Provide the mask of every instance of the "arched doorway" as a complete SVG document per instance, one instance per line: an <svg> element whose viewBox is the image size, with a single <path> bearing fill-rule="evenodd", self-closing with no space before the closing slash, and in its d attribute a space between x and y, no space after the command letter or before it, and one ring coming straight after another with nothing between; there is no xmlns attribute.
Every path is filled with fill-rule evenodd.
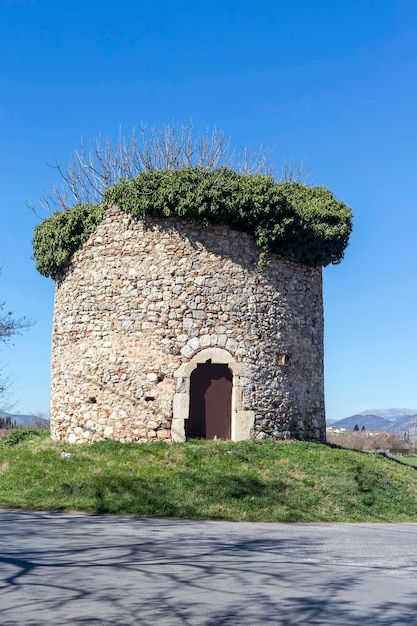
<svg viewBox="0 0 417 626"><path fill-rule="evenodd" d="M232 393L232 373L226 364L212 364L209 359L206 363L199 363L190 376L190 402L189 417L185 425L185 434L187 439L193 438L216 439L231 439L231 415Z"/></svg>

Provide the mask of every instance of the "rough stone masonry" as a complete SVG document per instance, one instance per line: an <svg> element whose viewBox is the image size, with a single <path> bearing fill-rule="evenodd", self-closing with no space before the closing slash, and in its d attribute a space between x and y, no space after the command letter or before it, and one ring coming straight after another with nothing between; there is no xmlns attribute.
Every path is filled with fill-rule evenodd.
<svg viewBox="0 0 417 626"><path fill-rule="evenodd" d="M184 440L190 404L190 376L199 363L225 363L232 373L231 439L274 437L325 441L325 427L323 376L323 320L321 268L310 268L298 262L270 254L268 268L258 269L259 252L250 236L225 226L210 226L179 219L136 219L114 207L107 211L105 219L57 276L56 283L52 354L51 430L53 438L73 443L91 442L108 438L124 441Z"/></svg>

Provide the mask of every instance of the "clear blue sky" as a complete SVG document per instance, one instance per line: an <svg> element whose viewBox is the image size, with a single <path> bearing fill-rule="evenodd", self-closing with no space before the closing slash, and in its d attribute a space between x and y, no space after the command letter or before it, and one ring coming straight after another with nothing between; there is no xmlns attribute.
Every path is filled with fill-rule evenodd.
<svg viewBox="0 0 417 626"><path fill-rule="evenodd" d="M354 231L343 264L324 269L326 406L328 418L338 419L371 407L417 407L417 141L417 5L414 0L302 0L292 2L276 0L213 0L209 3L177 1L0 0L0 267L0 298L16 316L30 315L36 324L0 353L0 359L14 381L12 399L16 402L13 413L48 410L53 282L37 274L31 256L31 238L37 219L25 206L53 182L54 174L47 163L67 162L82 136L88 141L99 133L116 136L120 127L128 131L142 122L158 128L172 121L187 122L191 117L197 130L217 126L231 136L236 146L258 147L261 143L274 148L273 161L280 165L284 159L304 162L312 173L311 184L324 184L354 210Z"/></svg>

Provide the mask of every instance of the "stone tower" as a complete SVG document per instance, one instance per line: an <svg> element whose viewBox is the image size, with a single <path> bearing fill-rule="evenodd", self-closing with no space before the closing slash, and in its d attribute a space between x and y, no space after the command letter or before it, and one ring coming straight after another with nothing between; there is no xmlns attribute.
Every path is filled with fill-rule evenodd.
<svg viewBox="0 0 417 626"><path fill-rule="evenodd" d="M321 269L270 254L268 268L258 269L259 250L250 236L225 226L209 226L175 218L138 220L113 206L86 242L73 255L70 262L56 276L55 310L53 327L51 427L52 437L73 443L90 442L108 438L124 441L144 441L160 439L179 441L194 437L238 439L273 437L325 441L325 424L323 379L323 322Z"/></svg>

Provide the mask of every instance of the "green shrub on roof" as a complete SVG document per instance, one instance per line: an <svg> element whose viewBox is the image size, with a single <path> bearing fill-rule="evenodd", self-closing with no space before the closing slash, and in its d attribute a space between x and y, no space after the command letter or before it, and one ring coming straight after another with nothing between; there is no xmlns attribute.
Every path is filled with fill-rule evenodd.
<svg viewBox="0 0 417 626"><path fill-rule="evenodd" d="M102 220L108 207L116 205L136 218L184 218L194 222L202 222L214 225L225 225L251 235L263 256L272 253L296 260L313 267L339 263L347 246L352 227L352 216L350 208L336 199L328 189L296 183L276 183L272 177L262 174L243 174L226 167L211 170L201 167L188 167L171 170L143 172L131 181L122 181L106 191L100 204L78 205L67 211L58 212L35 228L33 243L37 269L42 275L54 277L70 260L72 255L88 238Z"/></svg>

